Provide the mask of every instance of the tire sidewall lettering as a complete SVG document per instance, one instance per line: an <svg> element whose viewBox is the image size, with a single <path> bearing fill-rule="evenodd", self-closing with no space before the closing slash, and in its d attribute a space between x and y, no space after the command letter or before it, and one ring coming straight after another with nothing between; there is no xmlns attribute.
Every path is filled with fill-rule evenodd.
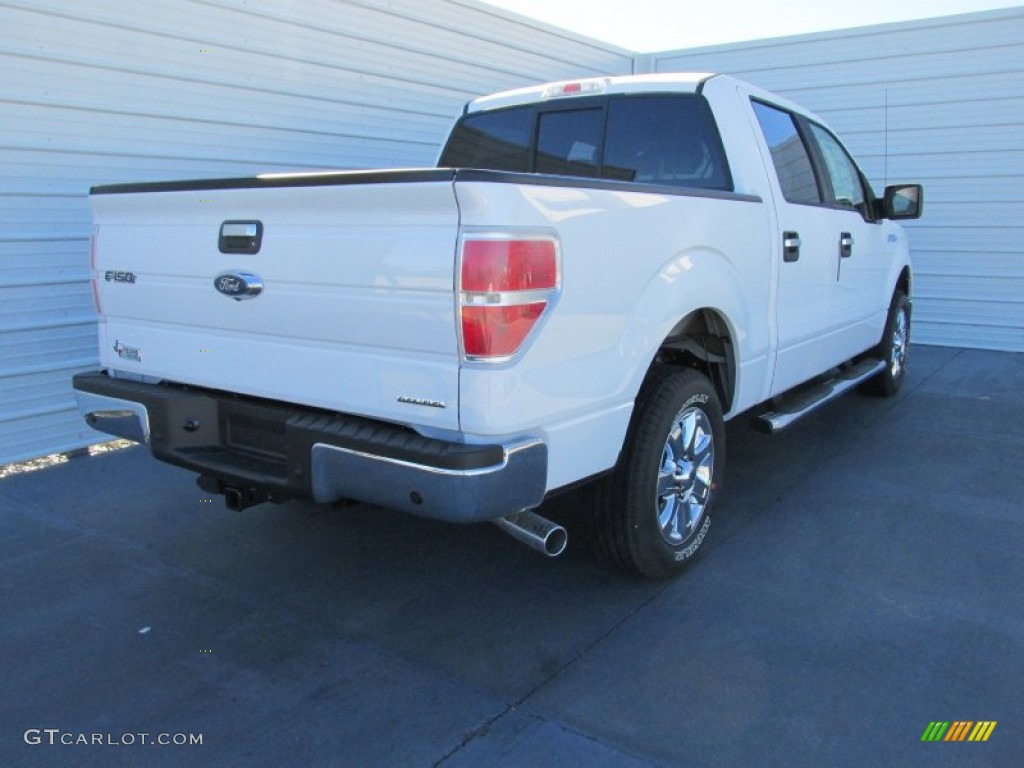
<svg viewBox="0 0 1024 768"><path fill-rule="evenodd" d="M682 562L687 560L695 554L700 547L707 533L711 523L711 519L709 515L705 514L703 523L699 531L690 543L685 548L680 551L675 552L673 557L676 562Z"/></svg>

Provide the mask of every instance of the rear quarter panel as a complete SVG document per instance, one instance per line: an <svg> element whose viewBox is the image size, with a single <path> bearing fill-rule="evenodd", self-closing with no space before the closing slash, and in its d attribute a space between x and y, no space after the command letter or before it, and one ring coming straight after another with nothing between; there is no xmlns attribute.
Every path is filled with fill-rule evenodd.
<svg viewBox="0 0 1024 768"><path fill-rule="evenodd" d="M693 309L715 308L731 326L739 364L737 405L758 400L765 385L769 345L770 258L768 241L769 207L765 202L570 186L545 186L479 182L456 182L463 229L509 231L502 223L514 221L522 231L556 233L561 247L562 291L553 309L513 361L496 365L463 363L460 381L460 423L470 440L526 433L540 434L549 445L549 490L607 469L616 463L639 387L655 353L674 325Z"/></svg>

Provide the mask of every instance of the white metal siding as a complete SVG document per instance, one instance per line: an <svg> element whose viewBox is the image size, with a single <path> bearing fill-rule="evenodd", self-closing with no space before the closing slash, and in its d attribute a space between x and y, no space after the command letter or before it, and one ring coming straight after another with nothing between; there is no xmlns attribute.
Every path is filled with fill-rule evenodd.
<svg viewBox="0 0 1024 768"><path fill-rule="evenodd" d="M88 186L109 182L249 174L269 170L429 165L460 104L475 95L551 79L631 72L635 62L629 53L468 0L176 0L146 4L125 0L0 0L0 463L80 447L99 437L84 427L72 407L70 374L95 366L95 323L87 276ZM638 57L636 70L723 70L783 94L822 114L846 140L879 190L886 181L921 180L926 186L926 218L909 224L916 259L915 334L916 341L1024 351L1024 18L1024 8Z"/></svg>
<svg viewBox="0 0 1024 768"><path fill-rule="evenodd" d="M646 71L705 70L725 72L775 91L820 114L833 126L858 159L878 193L886 182L919 181L925 185L925 216L907 225L915 260L914 339L918 342L1024 352L1024 25L1024 8L1011 9L637 57Z"/></svg>
<svg viewBox="0 0 1024 768"><path fill-rule="evenodd" d="M156 3L121 0L0 0L0 463L81 447L101 437L85 427L73 407L70 376L97 365L95 319L88 280L89 186L102 183L249 174L272 170L430 166L452 120L468 98L497 90L572 76L630 73L632 54L468 0L169 0Z"/></svg>

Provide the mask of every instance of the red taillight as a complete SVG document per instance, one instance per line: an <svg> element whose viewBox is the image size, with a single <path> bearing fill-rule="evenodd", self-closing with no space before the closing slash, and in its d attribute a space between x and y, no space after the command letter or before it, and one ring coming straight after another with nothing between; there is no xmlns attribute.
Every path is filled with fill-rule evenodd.
<svg viewBox="0 0 1024 768"><path fill-rule="evenodd" d="M541 302L524 305L488 307L462 307L462 321L464 345L468 357L507 357L516 352L545 309L546 303Z"/></svg>
<svg viewBox="0 0 1024 768"><path fill-rule="evenodd" d="M557 260L554 240L466 240L463 245L462 288L463 292L508 292L553 289L557 283Z"/></svg>
<svg viewBox="0 0 1024 768"><path fill-rule="evenodd" d="M491 359L508 357L516 353L552 299L558 287L558 254L555 240L545 237L531 238L465 238L462 246L460 303L463 349L466 358Z"/></svg>

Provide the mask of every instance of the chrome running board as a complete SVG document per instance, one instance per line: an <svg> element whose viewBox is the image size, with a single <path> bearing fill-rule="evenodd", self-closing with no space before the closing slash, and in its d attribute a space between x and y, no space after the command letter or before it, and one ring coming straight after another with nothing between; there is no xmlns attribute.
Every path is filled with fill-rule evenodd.
<svg viewBox="0 0 1024 768"><path fill-rule="evenodd" d="M757 425L770 434L780 431L829 402L841 396L861 383L882 371L886 365L885 361L874 358L868 358L839 371L833 376L791 390L775 399L775 409L758 417Z"/></svg>

